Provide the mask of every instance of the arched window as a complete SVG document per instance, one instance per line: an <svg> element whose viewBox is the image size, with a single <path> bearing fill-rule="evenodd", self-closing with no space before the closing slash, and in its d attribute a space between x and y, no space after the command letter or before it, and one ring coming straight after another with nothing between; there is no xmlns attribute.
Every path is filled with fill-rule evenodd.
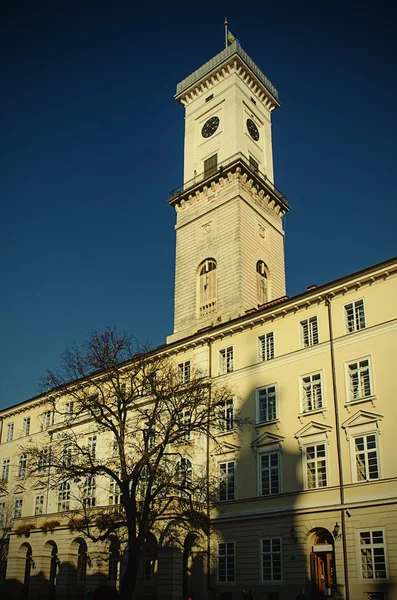
<svg viewBox="0 0 397 600"><path fill-rule="evenodd" d="M87 564L88 560L87 551L87 546L85 542L81 541L79 545L78 551L77 566L77 582L85 582L87 577Z"/></svg>
<svg viewBox="0 0 397 600"><path fill-rule="evenodd" d="M217 265L215 259L206 259L199 267L199 316L203 317L215 311L216 309L217 281L216 278L216 271Z"/></svg>
<svg viewBox="0 0 397 600"><path fill-rule="evenodd" d="M256 266L257 278L257 301L259 305L266 303L268 300L268 290L267 267L263 261L258 261Z"/></svg>
<svg viewBox="0 0 397 600"><path fill-rule="evenodd" d="M109 550L109 559L108 576L108 580L113 582L117 582L119 575L120 552L119 547L119 542L116 540L112 540Z"/></svg>

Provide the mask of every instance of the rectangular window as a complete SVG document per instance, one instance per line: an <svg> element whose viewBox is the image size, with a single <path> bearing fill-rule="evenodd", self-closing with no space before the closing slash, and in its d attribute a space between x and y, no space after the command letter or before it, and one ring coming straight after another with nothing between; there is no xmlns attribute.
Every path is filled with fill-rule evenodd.
<svg viewBox="0 0 397 600"><path fill-rule="evenodd" d="M219 350L219 376L227 373L233 372L234 368L234 355L233 346L232 346Z"/></svg>
<svg viewBox="0 0 397 600"><path fill-rule="evenodd" d="M280 481L279 452L275 451L260 455L260 495L263 496L271 495L280 493Z"/></svg>
<svg viewBox="0 0 397 600"><path fill-rule="evenodd" d="M346 331L349 333L357 331L365 328L366 326L364 305L364 301L362 299L345 305L345 315Z"/></svg>
<svg viewBox="0 0 397 600"><path fill-rule="evenodd" d="M220 502L229 501L235 499L235 461L227 461L219 464L219 475L220 479L219 488L219 498Z"/></svg>
<svg viewBox="0 0 397 600"><path fill-rule="evenodd" d="M63 445L62 452L62 462L65 467L70 467L72 464L72 450L73 448L71 443L67 443Z"/></svg>
<svg viewBox="0 0 397 600"><path fill-rule="evenodd" d="M22 517L23 503L23 499L21 498L17 498L16 500L15 498L14 509L14 519L17 519Z"/></svg>
<svg viewBox="0 0 397 600"><path fill-rule="evenodd" d="M119 486L116 481L112 478L110 478L109 485L109 505L119 505L121 501L121 491ZM121 474L119 472L118 475L120 479Z"/></svg>
<svg viewBox="0 0 397 600"><path fill-rule="evenodd" d="M83 504L85 508L95 507L96 503L96 496L95 498L96 490L96 484L95 477L91 476L87 476L85 480L83 491Z"/></svg>
<svg viewBox="0 0 397 600"><path fill-rule="evenodd" d="M304 413L323 408L323 403L322 382L321 373L317 373L302 377L302 412Z"/></svg>
<svg viewBox="0 0 397 600"><path fill-rule="evenodd" d="M95 460L96 456L97 438L96 434L88 436L87 445L87 451L91 459L91 460Z"/></svg>
<svg viewBox="0 0 397 600"><path fill-rule="evenodd" d="M0 502L0 528L2 528L5 526L6 516L6 503L7 502L4 501Z"/></svg>
<svg viewBox="0 0 397 600"><path fill-rule="evenodd" d="M44 430L48 428L52 425L52 411L49 410L49 411L44 412L42 416L42 430Z"/></svg>
<svg viewBox="0 0 397 600"><path fill-rule="evenodd" d="M370 368L369 359L362 359L348 364L349 392L349 400L353 401L368 397L372 395Z"/></svg>
<svg viewBox="0 0 397 600"><path fill-rule="evenodd" d="M222 542L218 544L218 555L217 559L218 575L218 583L231 583L235 582L235 546L234 542Z"/></svg>
<svg viewBox="0 0 397 600"><path fill-rule="evenodd" d="M178 373L179 379L181 383L188 383L190 380L191 371L190 366L190 361L185 361L183 362L178 364Z"/></svg>
<svg viewBox="0 0 397 600"><path fill-rule="evenodd" d="M39 452L37 462L37 471L38 473L42 473L46 471L48 466L48 449L44 449L40 451Z"/></svg>
<svg viewBox="0 0 397 600"><path fill-rule="evenodd" d="M387 579L386 560L386 549L384 532L381 530L374 530L372 531L360 531L359 533L361 561L361 570L362 578L366 580L383 579Z"/></svg>
<svg viewBox="0 0 397 600"><path fill-rule="evenodd" d="M353 438L356 470L356 481L364 481L375 480L379 478L378 454L377 445L377 438L376 434L369 434Z"/></svg>
<svg viewBox="0 0 397 600"><path fill-rule="evenodd" d="M234 426L234 398L227 398L219 407L219 430L223 432L233 430Z"/></svg>
<svg viewBox="0 0 397 600"><path fill-rule="evenodd" d="M181 434L179 437L178 441L186 441L190 440L191 424L191 413L190 409L185 409L180 412L179 423L179 427Z"/></svg>
<svg viewBox="0 0 397 600"><path fill-rule="evenodd" d="M22 454L19 459L18 466L18 478L22 478L23 480L26 476L27 464L27 454Z"/></svg>
<svg viewBox="0 0 397 600"><path fill-rule="evenodd" d="M8 459L4 459L2 465L2 481L4 482L8 482L9 480L10 460L10 458L6 458Z"/></svg>
<svg viewBox="0 0 397 600"><path fill-rule="evenodd" d="M31 419L30 417L26 417L23 419L23 423L22 436L26 436L30 435L30 431Z"/></svg>
<svg viewBox="0 0 397 600"><path fill-rule="evenodd" d="M327 474L326 451L326 444L316 444L318 445L307 446L305 449L306 471L306 484L308 489L327 487Z"/></svg>
<svg viewBox="0 0 397 600"><path fill-rule="evenodd" d="M6 440L8 442L13 440L14 432L14 423L10 423L7 425L7 429Z"/></svg>
<svg viewBox="0 0 397 600"><path fill-rule="evenodd" d="M154 572L154 562L152 553L149 547L144 549L143 560L143 580L146 582L150 582L153 580Z"/></svg>
<svg viewBox="0 0 397 600"><path fill-rule="evenodd" d="M258 422L267 422L276 420L278 418L277 405L277 392L276 387L277 386L273 385L257 389L258 417Z"/></svg>
<svg viewBox="0 0 397 600"><path fill-rule="evenodd" d="M65 403L65 416L69 416L73 414L74 412L74 403L73 401L69 401Z"/></svg>
<svg viewBox="0 0 397 600"><path fill-rule="evenodd" d="M251 155L249 158L249 162L250 168L254 173L258 173L259 171L259 164Z"/></svg>
<svg viewBox="0 0 397 600"><path fill-rule="evenodd" d="M70 482L66 481L61 483L58 489L58 512L62 512L70 510Z"/></svg>
<svg viewBox="0 0 397 600"><path fill-rule="evenodd" d="M214 155L205 160L204 161L204 179L211 176L215 174L217 170L217 154L214 154Z"/></svg>
<svg viewBox="0 0 397 600"><path fill-rule="evenodd" d="M44 495L37 495L39 496L35 496L34 510L34 514L35 516L42 515L44 511Z"/></svg>
<svg viewBox="0 0 397 600"><path fill-rule="evenodd" d="M277 582L282 580L282 553L281 538L267 538L261 540L261 555L262 577L262 581L273 581Z"/></svg>
<svg viewBox="0 0 397 600"><path fill-rule="evenodd" d="M263 335L258 338L259 342L259 361L266 361L270 360L274 358L274 332L270 332Z"/></svg>
<svg viewBox="0 0 397 600"><path fill-rule="evenodd" d="M317 316L315 316L308 319L301 321L300 326L301 324L301 342L303 347L307 347L312 346L319 343L318 329L318 325Z"/></svg>

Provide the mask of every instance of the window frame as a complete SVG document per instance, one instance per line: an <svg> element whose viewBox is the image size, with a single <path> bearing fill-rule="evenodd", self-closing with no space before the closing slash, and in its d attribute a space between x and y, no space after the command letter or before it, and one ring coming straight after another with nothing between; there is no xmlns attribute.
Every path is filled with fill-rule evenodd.
<svg viewBox="0 0 397 600"><path fill-rule="evenodd" d="M6 438L6 442L10 442L13 441L14 438L15 426L14 422L11 422L7 424Z"/></svg>
<svg viewBox="0 0 397 600"><path fill-rule="evenodd" d="M304 483L304 489L308 491L325 489L329 487L329 470L327 445L327 441L315 441L317 442L308 443L304 445L302 449L303 451L303 467L304 475L303 479ZM315 446L316 450L316 456L314 460L316 467L315 475L316 481L316 485L313 487L309 487L308 482L308 463L313 461L309 461L307 455L307 449ZM324 455L325 467L326 485L320 486L318 484L318 472L317 467L319 460L317 453L317 446L324 446L325 456Z"/></svg>
<svg viewBox="0 0 397 600"><path fill-rule="evenodd" d="M277 383L273 383L265 386L258 387L255 391L256 401L256 425L262 425L272 423L274 423L280 420L279 409L278 391L278 387ZM262 420L260 418L261 413L260 406L260 392L263 390L267 390L271 388L274 388L275 392L275 412L276 416L272 419ZM267 407L267 413L270 411Z"/></svg>
<svg viewBox="0 0 397 600"><path fill-rule="evenodd" d="M372 430L356 434L351 436L351 452L352 474L352 481L355 483L364 483L362 484L378 481L382 479L380 453L379 436L377 431ZM376 464L378 477L374 478L358 479L358 469L356 445L356 440L359 438L366 438L369 436L374 436L376 444L375 451L376 449ZM365 463L366 476L369 471L368 450L367 446L364 452L366 456Z"/></svg>
<svg viewBox="0 0 397 600"><path fill-rule="evenodd" d="M234 345L230 345L223 348L219 349L218 354L218 372L219 376L229 374L234 372ZM231 368L228 367L228 361L230 361L230 357L228 357L229 351L231 354ZM221 354L224 353L224 356ZM229 365L230 367L230 362Z"/></svg>
<svg viewBox="0 0 397 600"><path fill-rule="evenodd" d="M190 360L186 360L179 363L178 364L178 376L180 383L185 384L185 383L189 383L191 379L191 362Z"/></svg>
<svg viewBox="0 0 397 600"><path fill-rule="evenodd" d="M235 397L225 398L222 405L218 407L218 429L220 434L225 433L229 433L235 429Z"/></svg>
<svg viewBox="0 0 397 600"><path fill-rule="evenodd" d="M343 305L344 313L345 333L350 334L361 330L367 328L365 304L364 298L360 298ZM362 309L363 319L364 325L360 326L361 319L361 315L356 316L356 306L358 303L362 303ZM348 311L350 307L352 307L353 313L353 328L349 330L349 322Z"/></svg>
<svg viewBox="0 0 397 600"><path fill-rule="evenodd" d="M388 557L386 533L385 527L369 527L367 528L360 528L356 530L357 542L357 559L359 572L360 582L365 583L385 582L389 581ZM370 578L365 578L363 575L363 568L361 551L364 546L361 543L361 535L366 533L371 533L371 543L367 546L372 550L377 547L378 548L382 547L384 551L385 574L386 574L385 578L378 578L374 577ZM381 532L383 536L383 543L378 545L373 543L372 538L372 534L376 532ZM374 564L374 554L371 550L372 566L373 573L375 573Z"/></svg>
<svg viewBox="0 0 397 600"><path fill-rule="evenodd" d="M8 483L9 482L10 474L10 468L11 460L8 456L7 458L3 458L2 463L1 479L4 483Z"/></svg>
<svg viewBox="0 0 397 600"><path fill-rule="evenodd" d="M22 437L28 436L30 435L31 421L31 417L29 416L23 418L22 435Z"/></svg>
<svg viewBox="0 0 397 600"><path fill-rule="evenodd" d="M275 338L274 331L270 331L258 336L258 356L259 362L267 362L275 358ZM270 340L270 352L271 356L268 356L269 352L268 351L268 343ZM265 347L265 352L262 351ZM268 341L269 335L271 337ZM266 355L264 358L264 354Z"/></svg>
<svg viewBox="0 0 397 600"><path fill-rule="evenodd" d="M216 580L219 585L235 585L237 580L236 573L236 543L234 540L222 541L218 541L216 551ZM221 557L225 559L225 580L220 580L220 561ZM231 580L228 579L228 557L232 558L233 564L233 579ZM220 546L225 544L225 554L220 555ZM233 554L228 554L227 552L229 544L233 546Z"/></svg>
<svg viewBox="0 0 397 600"><path fill-rule="evenodd" d="M282 493L281 484L282 483L281 476L281 452L280 448L274 448L258 452L257 469L258 497L263 498L278 496ZM269 456L269 467L266 467L269 473L269 493L263 493L262 484L262 460L265 456ZM270 463L270 455L277 455L277 491L272 493L272 481L271 476L272 466Z"/></svg>
<svg viewBox="0 0 397 600"><path fill-rule="evenodd" d="M44 494L39 494L34 496L34 516L40 516L44 514ZM39 499L42 499L42 502L38 502ZM37 509L40 509L41 507L41 512Z"/></svg>
<svg viewBox="0 0 397 600"><path fill-rule="evenodd" d="M346 404L349 405L362 402L371 401L375 397L374 386L374 382L372 364L372 359L370 355L359 358L345 362L346 395ZM352 382L351 371L350 367L353 365L357 365L358 381L358 386L362 388L362 384L360 376L360 363L368 360L368 375L370 391L369 395L360 396L356 398L353 398L352 391Z"/></svg>
<svg viewBox="0 0 397 600"><path fill-rule="evenodd" d="M318 315L313 315L300 321L300 332L301 348L309 348L317 345L320 343L319 338ZM307 326L307 337L308 343L305 342L305 326ZM315 322L315 332L313 332L313 325Z"/></svg>
<svg viewBox="0 0 397 600"><path fill-rule="evenodd" d="M22 518L23 514L23 498L16 498L14 499L13 514L13 519L17 519ZM17 503L18 505L18 514L19 512L21 513L17 515Z"/></svg>
<svg viewBox="0 0 397 600"><path fill-rule="evenodd" d="M24 479L26 478L27 468L27 462L28 458L27 453L21 453L23 454L19 455L18 461L17 476L18 479Z"/></svg>
<svg viewBox="0 0 397 600"><path fill-rule="evenodd" d="M197 272L197 297L198 315L199 319L207 317L216 311L217 303L217 262L214 258L208 257L199 264Z"/></svg>
<svg viewBox="0 0 397 600"><path fill-rule="evenodd" d="M218 498L220 503L229 502L236 500L237 498L236 489L237 491L236 480L236 460L225 460L218 463L218 471L219 481ZM233 470L232 485L230 485L229 470L229 465L233 465ZM223 498L221 497L222 487L222 481L226 482L224 487L225 493L225 497ZM225 475L222 479L222 467L224 464L226 466Z"/></svg>
<svg viewBox="0 0 397 600"><path fill-rule="evenodd" d="M71 488L69 481L63 481L58 487L57 512L65 512L70 510L70 506Z"/></svg>
<svg viewBox="0 0 397 600"><path fill-rule="evenodd" d="M326 410L325 396L324 389L325 391L323 370L318 370L299 376L300 392L300 415L306 415L324 411ZM311 393L314 397L313 390L313 376L320 376L320 380L321 406L309 409L305 409L306 393L305 388L305 384L304 379L310 378ZM311 401L313 405L313 397Z"/></svg>
<svg viewBox="0 0 397 600"><path fill-rule="evenodd" d="M53 411L51 410L47 410L42 413L42 419L41 430L44 431L53 425Z"/></svg>
<svg viewBox="0 0 397 600"><path fill-rule="evenodd" d="M262 584L274 584L278 585L283 583L283 541L281 536L272 536L268 537L260 538L260 575ZM270 556L271 570L271 579L264 579L264 556L265 554ZM273 555L279 555L280 559L280 579L274 579ZM270 553L265 553L263 547L263 542L271 541L271 549ZM278 552L273 550L273 540L279 540L280 549Z"/></svg>

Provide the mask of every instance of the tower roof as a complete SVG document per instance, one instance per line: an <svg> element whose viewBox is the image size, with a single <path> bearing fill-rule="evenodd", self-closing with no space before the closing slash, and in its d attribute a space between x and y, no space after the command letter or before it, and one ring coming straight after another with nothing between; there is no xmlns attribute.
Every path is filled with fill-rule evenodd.
<svg viewBox="0 0 397 600"><path fill-rule="evenodd" d="M207 77L211 72L220 68L220 66L230 61L234 57L239 58L250 70L259 82L274 99L276 106L279 106L278 93L276 89L254 62L236 41L230 45L183 80L177 85L175 97L178 100L185 94L188 89L196 85L201 80Z"/></svg>

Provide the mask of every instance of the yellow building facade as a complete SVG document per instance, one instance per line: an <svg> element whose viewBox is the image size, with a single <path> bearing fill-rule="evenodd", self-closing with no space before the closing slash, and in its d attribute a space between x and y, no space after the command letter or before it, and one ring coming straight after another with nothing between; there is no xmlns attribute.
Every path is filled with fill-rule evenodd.
<svg viewBox="0 0 397 600"><path fill-rule="evenodd" d="M285 600L295 597L301 587L310 599L327 598L397 600L397 468L394 459L393 431L397 423L397 408L392 373L397 347L397 259L390 260L289 298L285 294L283 215L289 210L288 201L274 185L270 114L279 106L277 91L236 41L178 85L176 97L186 111L184 172L185 184L174 192L169 202L176 210L175 330L157 352L171 357L187 372L198 369L216 382L225 383L233 391L225 410L225 424L207 458L199 439L192 451L193 468L206 467L220 482L219 505L212 515L213 530L206 536L193 531L175 547L167 546L153 535L149 572L143 560L136 598L193 598ZM38 488L24 479L23 444L31 438L46 446L55 423L45 398L39 396L1 411L0 468L8 489L0 496L0 518L9 542L6 577L15 587L15 597L79 598L102 581L117 583L118 572L110 562L98 567L98 546L70 532L63 517L71 507L66 491ZM115 505L114 491L105 486L96 488L96 505ZM111 440L97 434L98 452L109 453ZM239 430L234 429L233 416L247 417L252 425ZM26 537L17 536L16 529L25 523L32 526ZM96 435L87 423L81 426L85 435ZM82 569L82 556L91 556Z"/></svg>

